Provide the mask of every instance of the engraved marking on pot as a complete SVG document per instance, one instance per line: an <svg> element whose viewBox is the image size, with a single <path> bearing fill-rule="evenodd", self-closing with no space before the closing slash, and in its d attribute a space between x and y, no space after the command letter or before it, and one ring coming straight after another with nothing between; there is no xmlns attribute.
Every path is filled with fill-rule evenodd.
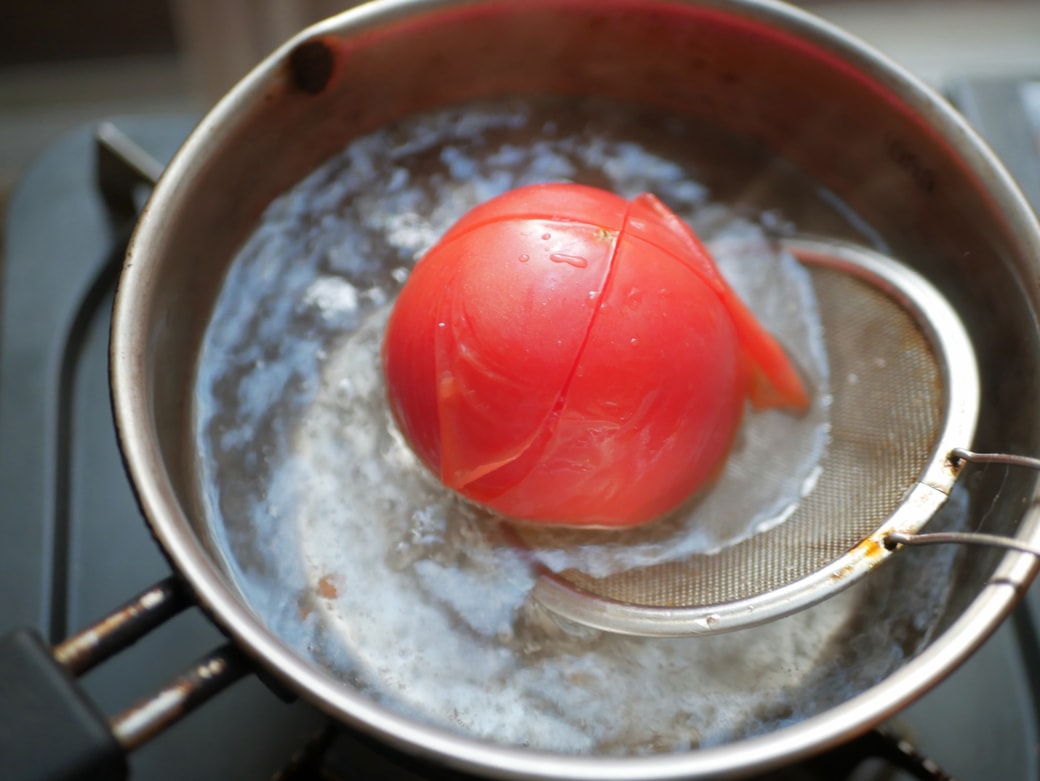
<svg viewBox="0 0 1040 781"><path fill-rule="evenodd" d="M301 90L312 95L320 94L329 85L335 69L335 54L331 45L325 40L319 38L301 43L290 52L288 60L290 75L294 84Z"/></svg>
<svg viewBox="0 0 1040 781"><path fill-rule="evenodd" d="M887 157L908 175L920 189L926 192L933 192L936 186L936 178L933 170L903 141L889 130L884 136L885 149Z"/></svg>

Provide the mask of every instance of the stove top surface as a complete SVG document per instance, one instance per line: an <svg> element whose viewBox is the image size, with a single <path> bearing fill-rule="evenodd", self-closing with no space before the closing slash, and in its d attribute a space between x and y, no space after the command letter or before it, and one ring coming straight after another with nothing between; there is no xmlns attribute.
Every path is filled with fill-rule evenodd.
<svg viewBox="0 0 1040 781"><path fill-rule="evenodd" d="M123 248L133 224L135 205L117 191L101 196L94 128L84 128L51 147L27 173L10 201L6 218L0 335L0 494L5 500L0 530L0 629L32 625L54 642L90 623L171 572L140 514L121 462L111 419L107 371L109 312ZM285 703L256 678L248 678L131 756L132 776L139 779L220 778L232 780L358 777L409 779L430 774L340 729L303 702ZM1040 590L1034 586L1023 606L964 667L886 726L960 779L1040 777L1036 746L1040 744L1040 642L1034 627L1040 619ZM189 610L86 677L84 686L107 714L120 711L163 684L223 639L198 610ZM1003 158L1035 205L1040 203L1040 85L996 82L959 86L953 97ZM901 754L898 742L873 734L848 750L775 773L771 778L901 779L921 776L920 762ZM159 160L166 161L194 125L191 117L118 118L114 124ZM864 753L890 755L890 761L859 761Z"/></svg>

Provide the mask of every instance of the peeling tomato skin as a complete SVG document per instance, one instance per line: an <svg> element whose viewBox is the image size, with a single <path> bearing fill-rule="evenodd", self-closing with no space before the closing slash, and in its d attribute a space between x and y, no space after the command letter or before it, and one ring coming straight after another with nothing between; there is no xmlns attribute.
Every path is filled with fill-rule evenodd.
<svg viewBox="0 0 1040 781"><path fill-rule="evenodd" d="M801 412L807 408L810 400L804 384L781 346L766 332L724 279L707 249L693 231L652 194L642 194L634 199L630 219L626 227L627 234L657 246L701 276L708 285L718 293L739 334L748 372L747 395L755 409L781 408Z"/></svg>
<svg viewBox="0 0 1040 781"><path fill-rule="evenodd" d="M387 337L383 341L382 358L391 411L406 440L423 463L429 466L440 464L442 435L439 425L439 378L436 362L435 338L444 308L448 302L445 292L452 287L457 269L449 265L419 263L411 273L409 283L401 291L390 318Z"/></svg>
<svg viewBox="0 0 1040 781"><path fill-rule="evenodd" d="M521 187L478 205L468 212L446 232L438 245L446 243L458 236L488 224L509 220L550 220L591 225L616 233L622 228L630 203L618 195L597 188L573 184L550 184Z"/></svg>
<svg viewBox="0 0 1040 781"><path fill-rule="evenodd" d="M743 410L743 369L736 332L714 294L664 254L623 247L616 261L611 286L613 293L599 312L569 388L554 434L533 470L516 487L494 498L493 509L512 517L567 524L577 518L590 525L627 526L653 519L676 507L704 483L728 450ZM630 297L649 277L660 287L647 295ZM666 329L668 340L658 337Z"/></svg>
<svg viewBox="0 0 1040 781"><path fill-rule="evenodd" d="M460 271L448 295L450 302L442 327L435 335L437 373L452 375L459 392L440 397L441 460L439 470L443 483L457 490L513 460L539 440L539 434L548 423L580 354L590 324L596 313L596 298L608 278L613 245L591 240L597 228L585 224L547 220L502 220L486 228L466 232L444 245L436 247L422 262L456 266Z"/></svg>
<svg viewBox="0 0 1040 781"><path fill-rule="evenodd" d="M733 294L698 238L653 196L645 195L628 202L614 194L579 185L536 185L515 190L472 209L418 262L391 315L384 345L384 364L392 412L421 460L448 486L504 515L528 521L574 525L627 526L652 520L677 506L716 474L738 427L746 399L769 406L797 406L808 398L785 354Z"/></svg>

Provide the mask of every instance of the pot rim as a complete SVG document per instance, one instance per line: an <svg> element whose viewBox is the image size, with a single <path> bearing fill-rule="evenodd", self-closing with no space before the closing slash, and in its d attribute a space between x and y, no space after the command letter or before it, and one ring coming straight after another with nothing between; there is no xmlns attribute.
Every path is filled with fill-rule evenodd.
<svg viewBox="0 0 1040 781"><path fill-rule="evenodd" d="M299 33L261 62L205 116L170 163L143 211L129 247L114 306L110 354L111 388L119 442L141 506L155 537L213 619L258 663L323 711L404 751L469 771L505 778L539 777L591 781L595 779L662 779L730 777L763 770L838 745L900 711L947 676L987 639L1006 617L1040 566L1032 555L1007 553L992 579L944 634L899 670L846 703L791 726L734 743L682 753L632 757L571 756L495 744L424 724L389 710L306 663L263 626L247 608L200 545L168 479L154 431L142 357L148 348L137 306L158 283L148 271L147 255L166 229L161 216L172 207L222 131L232 123L242 106L258 101L296 45L320 35L352 35L426 10L437 11L471 3L476 0L383 0L341 13ZM708 0L695 4L720 9L774 26L835 54L896 94L959 152L967 168L988 185L990 194L1014 231L1023 257L1040 258L1040 226L1027 202L989 148L943 99L903 68L839 28L776 0ZM1040 488L1021 522L1018 538L1040 544Z"/></svg>

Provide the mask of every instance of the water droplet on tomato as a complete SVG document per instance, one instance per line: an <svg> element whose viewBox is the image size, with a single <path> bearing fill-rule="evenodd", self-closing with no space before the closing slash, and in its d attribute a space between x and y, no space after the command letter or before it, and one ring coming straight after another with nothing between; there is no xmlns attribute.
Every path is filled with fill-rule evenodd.
<svg viewBox="0 0 1040 781"><path fill-rule="evenodd" d="M525 263L529 261L530 260L530 256L529 255L525 253L526 254L521 254L518 258L520 262Z"/></svg>
<svg viewBox="0 0 1040 781"><path fill-rule="evenodd" d="M564 253L552 253L550 256L550 260L557 263L564 263L577 268L585 268L588 266L588 262L586 258L580 256L563 254Z"/></svg>
<svg viewBox="0 0 1040 781"><path fill-rule="evenodd" d="M550 233L544 233L541 238L547 241L552 238Z"/></svg>

